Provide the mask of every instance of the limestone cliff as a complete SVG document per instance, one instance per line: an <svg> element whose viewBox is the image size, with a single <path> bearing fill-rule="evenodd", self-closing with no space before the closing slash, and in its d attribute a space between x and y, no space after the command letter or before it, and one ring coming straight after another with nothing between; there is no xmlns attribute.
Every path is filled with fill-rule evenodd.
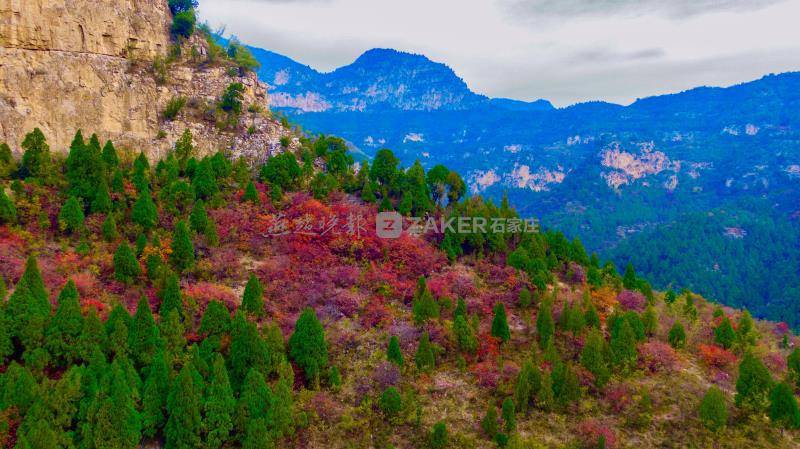
<svg viewBox="0 0 800 449"><path fill-rule="evenodd" d="M247 154L259 160L278 150L280 137L287 132L269 117L266 87L252 74L241 75L224 62L207 61L207 44L201 36L195 36L177 48L173 46L169 32L170 14L165 0L0 0L0 141L7 141L17 152L23 135L38 126L44 132L53 151L65 152L76 129L98 134L134 151L145 150L151 157L159 157L170 148L186 128L192 129L200 153L229 148L235 154ZM243 114L238 125L221 129L211 111L227 85L237 81L245 86ZM173 121L164 120L163 112L168 102L177 97L186 98L187 106ZM168 61L159 72L154 69L154 61ZM175 56L179 47L181 56Z"/></svg>

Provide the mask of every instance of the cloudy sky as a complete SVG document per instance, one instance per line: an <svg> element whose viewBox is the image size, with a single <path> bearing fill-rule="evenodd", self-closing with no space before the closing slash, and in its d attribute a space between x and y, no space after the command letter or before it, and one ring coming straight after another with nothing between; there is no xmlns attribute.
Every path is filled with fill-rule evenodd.
<svg viewBox="0 0 800 449"><path fill-rule="evenodd" d="M491 96L530 100L545 98L560 106L588 100L604 100L627 104L639 97L679 91L700 85L724 86L754 79L766 74L800 69L800 0L370 0L200 0L200 17L215 27L221 25L245 43L275 51L324 72L348 64L369 48L386 47L422 54L452 67L474 91Z"/></svg>

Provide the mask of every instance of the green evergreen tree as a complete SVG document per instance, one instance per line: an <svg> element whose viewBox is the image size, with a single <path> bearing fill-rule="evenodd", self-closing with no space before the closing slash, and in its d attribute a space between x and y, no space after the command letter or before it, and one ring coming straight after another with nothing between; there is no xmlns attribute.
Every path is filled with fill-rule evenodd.
<svg viewBox="0 0 800 449"><path fill-rule="evenodd" d="M149 438L153 438L163 429L166 422L166 406L170 383L170 369L167 363L166 357L163 351L159 351L153 358L148 370L148 374L143 387L142 404L142 410L141 414L143 435Z"/></svg>
<svg viewBox="0 0 800 449"><path fill-rule="evenodd" d="M238 391L248 372L253 366L266 374L270 374L275 368L272 357L266 344L259 334L255 323L248 321L241 311L236 311L231 327L231 342L229 350L228 363L230 379L235 391Z"/></svg>
<svg viewBox="0 0 800 449"><path fill-rule="evenodd" d="M170 254L170 261L173 267L177 272L181 273L193 267L195 262L195 257L194 248L187 225L184 221L179 221L175 226L172 237L171 247L172 251Z"/></svg>
<svg viewBox="0 0 800 449"><path fill-rule="evenodd" d="M400 347L399 340L396 336L392 336L389 341L388 345L387 354L387 359L398 366L402 367L404 362L402 352Z"/></svg>
<svg viewBox="0 0 800 449"><path fill-rule="evenodd" d="M530 360L526 360L523 365L518 375L514 390L514 402L517 406L518 410L524 413L528 411L529 405L534 398L537 391L540 386L541 380L541 375Z"/></svg>
<svg viewBox="0 0 800 449"><path fill-rule="evenodd" d="M473 330L466 321L466 317L462 314L460 314L455 317L453 328L459 350L465 353L472 354L476 352L478 348L478 341L474 334Z"/></svg>
<svg viewBox="0 0 800 449"><path fill-rule="evenodd" d="M496 408L494 405L490 404L487 408L487 412L481 422L481 427L486 437L491 440L494 440L498 432L498 416Z"/></svg>
<svg viewBox="0 0 800 449"><path fill-rule="evenodd" d="M159 332L152 314L149 303L146 297L142 296L138 303L137 308L129 334L129 340L128 344L134 361L140 368L151 364L153 357L159 349L160 345L160 339Z"/></svg>
<svg viewBox="0 0 800 449"><path fill-rule="evenodd" d="M499 302L494 305L494 315L491 328L491 335L499 339L504 343L510 339L510 332L507 321L505 305Z"/></svg>
<svg viewBox="0 0 800 449"><path fill-rule="evenodd" d="M167 400L166 406L168 418L165 429L165 449L193 449L201 446L202 416L201 418L202 402L201 391L202 385L196 385L196 378L191 365L185 365L171 386Z"/></svg>
<svg viewBox="0 0 800 449"><path fill-rule="evenodd" d="M521 308L525 309L530 307L532 298L531 297L531 293L529 289L525 287L520 290L518 297L518 303Z"/></svg>
<svg viewBox="0 0 800 449"><path fill-rule="evenodd" d="M744 349L748 348L750 346L755 345L757 338L757 332L755 328L753 319L748 310L744 310L738 321L738 325L736 329L736 341L739 346Z"/></svg>
<svg viewBox="0 0 800 449"><path fill-rule="evenodd" d="M609 364L606 355L608 351L604 337L599 330L593 329L588 336L580 356L580 364L593 374L595 386L598 388L603 388L610 378Z"/></svg>
<svg viewBox="0 0 800 449"><path fill-rule="evenodd" d="M104 146L102 150L102 159L105 166L107 170L115 169L119 163L119 159L115 148L111 140L108 140Z"/></svg>
<svg viewBox="0 0 800 449"><path fill-rule="evenodd" d="M714 329L715 342L724 348L729 349L733 344L736 338L736 334L730 321L728 317L724 317L719 326Z"/></svg>
<svg viewBox="0 0 800 449"><path fill-rule="evenodd" d="M459 316L463 316L467 320L467 309L466 304L463 297L459 297L455 308L453 312L453 318L454 320Z"/></svg>
<svg viewBox="0 0 800 449"><path fill-rule="evenodd" d="M68 365L72 363L78 359L77 345L83 326L83 318L80 307L78 291L74 282L69 280L59 295L57 309L47 329L46 346L52 356Z"/></svg>
<svg viewBox="0 0 800 449"><path fill-rule="evenodd" d="M418 369L423 372L432 370L435 366L435 358L432 346L431 346L428 333L424 332L420 339L415 355L415 362Z"/></svg>
<svg viewBox="0 0 800 449"><path fill-rule="evenodd" d="M637 359L636 342L636 336L627 319L621 319L619 326L619 332L613 332L609 343L613 364L623 371L631 370L635 365Z"/></svg>
<svg viewBox="0 0 800 449"><path fill-rule="evenodd" d="M106 347L105 334L102 324L95 309L91 308L82 325L81 331L77 343L76 351L80 359L85 362L89 361L95 349Z"/></svg>
<svg viewBox="0 0 800 449"><path fill-rule="evenodd" d="M574 403L580 399L580 384L577 375L572 367L571 363L563 363L559 361L554 366L551 374L553 394L557 402L562 408Z"/></svg>
<svg viewBox="0 0 800 449"><path fill-rule="evenodd" d="M259 195L253 182L249 181L244 191L242 198L242 202L250 202L255 205L260 205L260 200Z"/></svg>
<svg viewBox="0 0 800 449"><path fill-rule="evenodd" d="M186 346L186 336L184 335L185 329L180 317L180 312L176 309L170 309L166 315L161 315L161 319L159 323L159 331L164 343L164 349L168 364L172 366L182 359Z"/></svg>
<svg viewBox="0 0 800 449"><path fill-rule="evenodd" d="M0 223L8 224L12 224L16 223L17 219L17 211L15 206L12 200L6 195L4 186L0 185Z"/></svg>
<svg viewBox="0 0 800 449"><path fill-rule="evenodd" d="M513 433L516 429L516 413L514 401L510 398L506 398L502 403L501 412L503 423L503 427L506 433Z"/></svg>
<svg viewBox="0 0 800 449"><path fill-rule="evenodd" d="M94 427L92 433L94 437L94 448L132 448L139 444L141 437L141 423L140 416L135 407L134 393L120 361L115 360L111 367L110 391L107 396L101 393L99 407L94 418Z"/></svg>
<svg viewBox="0 0 800 449"><path fill-rule="evenodd" d="M370 180L365 179L362 185L361 193L360 195L361 199L367 203L375 203L377 200L372 183Z"/></svg>
<svg viewBox="0 0 800 449"><path fill-rule="evenodd" d="M134 161L133 166L132 183L140 193L150 189L150 165L146 155L141 151L139 155Z"/></svg>
<svg viewBox="0 0 800 449"><path fill-rule="evenodd" d="M429 438L429 444L432 449L442 449L448 446L449 440L447 429L444 421L438 421L434 426Z"/></svg>
<svg viewBox="0 0 800 449"><path fill-rule="evenodd" d="M152 199L149 189L145 186L140 192L139 197L132 207L131 214L131 219L134 223L140 225L146 232L154 228L158 222L158 211L155 204Z"/></svg>
<svg viewBox="0 0 800 449"><path fill-rule="evenodd" d="M83 230L85 218L83 211L83 207L77 198L73 196L66 201L60 211L58 218L59 228L64 232L75 234Z"/></svg>
<svg viewBox="0 0 800 449"><path fill-rule="evenodd" d="M266 383L262 374L257 369L250 369L247 374L244 380L236 407L235 414L235 423L234 428L240 432L240 438L246 441L254 438L252 425L254 421L264 426L264 431L268 431L268 426L265 420L271 403L274 401L272 392Z"/></svg>
<svg viewBox="0 0 800 449"><path fill-rule="evenodd" d="M676 302L677 298L677 296L675 292L670 288L666 293L664 299L665 303L669 306L670 306Z"/></svg>
<svg viewBox="0 0 800 449"><path fill-rule="evenodd" d="M192 179L192 187L195 193L196 198L200 198L207 199L213 197L219 190L214 174L213 167L208 159L203 159L198 165L198 167Z"/></svg>
<svg viewBox="0 0 800 449"><path fill-rule="evenodd" d="M318 386L320 375L328 365L328 348L323 327L317 318L313 309L307 308L302 313L296 322L294 332L289 340L289 354L292 360L302 368L307 381Z"/></svg>
<svg viewBox="0 0 800 449"><path fill-rule="evenodd" d="M108 242L112 242L119 236L117 228L116 221L113 214L109 214L105 219L102 225L101 231L104 239Z"/></svg>
<svg viewBox="0 0 800 449"><path fill-rule="evenodd" d="M642 317L642 321L644 328L645 335L650 336L654 335L658 329L658 319L654 308L651 303L647 307Z"/></svg>
<svg viewBox="0 0 800 449"><path fill-rule="evenodd" d="M428 320L438 318L440 314L440 307L433 297L427 286L426 279L422 276L419 277L412 303L412 310L415 323L422 324L428 321Z"/></svg>
<svg viewBox="0 0 800 449"><path fill-rule="evenodd" d="M672 328L670 330L668 334L668 342L673 348L678 349L683 348L686 342L686 334L683 325L679 322L676 321Z"/></svg>
<svg viewBox="0 0 800 449"><path fill-rule="evenodd" d="M793 350L787 358L788 379L793 382L796 387L800 388L800 348L794 348Z"/></svg>
<svg viewBox="0 0 800 449"><path fill-rule="evenodd" d="M7 143L1 141L0 146L0 179L8 179L13 174L17 171L17 164L12 153L11 149Z"/></svg>
<svg viewBox="0 0 800 449"><path fill-rule="evenodd" d="M21 144L21 146L24 151L20 166L19 173L24 179L30 177L44 179L49 175L50 161L50 148L43 133L39 128L35 128L32 132L28 133Z"/></svg>
<svg viewBox="0 0 800 449"><path fill-rule="evenodd" d="M390 418L395 416L402 410L402 399L396 387L388 387L381 395L378 402L379 407L386 416Z"/></svg>
<svg viewBox="0 0 800 449"><path fill-rule="evenodd" d="M184 316L183 303L180 284L178 276L173 273L168 273L164 286L160 293L161 303L159 310L159 314L162 318L167 316L170 311L175 310L181 318Z"/></svg>
<svg viewBox="0 0 800 449"><path fill-rule="evenodd" d="M226 443L233 428L233 415L236 403L229 380L223 357L219 354L216 354L213 362L209 384L204 403L204 418L203 422L206 446L209 449L219 449Z"/></svg>
<svg viewBox="0 0 800 449"><path fill-rule="evenodd" d="M536 323L537 327L537 331L540 347L546 347L548 343L552 340L554 333L554 323L552 313L552 303L549 299L543 302L537 315L537 319Z"/></svg>
<svg viewBox="0 0 800 449"><path fill-rule="evenodd" d="M141 268L133 252L127 242L123 241L118 247L114 255L114 268L115 278L119 281L129 284L133 283L141 274Z"/></svg>
<svg viewBox="0 0 800 449"><path fill-rule="evenodd" d="M787 383L781 382L775 385L770 393L769 398L770 403L768 411L769 416L773 423L781 428L796 428L800 427L800 410L792 388Z"/></svg>
<svg viewBox="0 0 800 449"><path fill-rule="evenodd" d="M631 290L638 289L638 284L639 284L633 265L630 263L628 263L625 270L623 277L623 284L624 288Z"/></svg>
<svg viewBox="0 0 800 449"><path fill-rule="evenodd" d="M191 212L189 221L192 230L198 233L203 233L208 226L209 218L205 208L205 204L202 199L195 202L194 206Z"/></svg>
<svg viewBox="0 0 800 449"><path fill-rule="evenodd" d="M202 318L199 330L200 334L207 336L220 336L229 331L231 320L230 313L226 306L221 302L217 300L211 300L208 304Z"/></svg>
<svg viewBox="0 0 800 449"><path fill-rule="evenodd" d="M259 280L252 272L244 289L241 305L242 310L246 312L249 315L257 317L261 317L265 315L264 292Z"/></svg>
<svg viewBox="0 0 800 449"><path fill-rule="evenodd" d="M739 372L736 384L735 405L741 409L752 412L760 412L765 410L768 403L768 397L773 385L773 381L769 372L762 362L751 353L747 352L744 356L739 365Z"/></svg>

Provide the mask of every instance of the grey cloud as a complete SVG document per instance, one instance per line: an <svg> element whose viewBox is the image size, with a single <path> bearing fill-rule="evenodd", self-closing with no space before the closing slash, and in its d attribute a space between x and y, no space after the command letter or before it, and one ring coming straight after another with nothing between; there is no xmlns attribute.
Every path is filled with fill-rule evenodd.
<svg viewBox="0 0 800 449"><path fill-rule="evenodd" d="M662 48L647 48L630 52L619 52L608 49L595 48L578 51L565 57L565 62L576 64L590 64L601 63L652 60L659 59L667 54Z"/></svg>
<svg viewBox="0 0 800 449"><path fill-rule="evenodd" d="M500 0L501 4L505 6L513 16L531 19L545 19L602 16L638 16L652 14L665 16L673 18L684 18L709 13L734 10L743 11L750 11L760 9L787 0Z"/></svg>

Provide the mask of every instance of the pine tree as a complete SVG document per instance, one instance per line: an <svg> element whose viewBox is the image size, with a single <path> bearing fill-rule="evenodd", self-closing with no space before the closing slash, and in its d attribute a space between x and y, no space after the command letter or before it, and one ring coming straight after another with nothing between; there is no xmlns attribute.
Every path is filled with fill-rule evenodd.
<svg viewBox="0 0 800 449"><path fill-rule="evenodd" d="M75 234L80 232L83 229L85 218L83 211L83 207L76 197L72 196L65 203L61 209L58 218L59 228L64 232Z"/></svg>
<svg viewBox="0 0 800 449"><path fill-rule="evenodd" d="M788 379L794 383L796 387L800 387L800 348L795 348L790 354L787 358Z"/></svg>
<svg viewBox="0 0 800 449"><path fill-rule="evenodd" d="M467 309L466 304L463 298L459 297L455 308L453 312L453 318L454 322L458 316L462 316L466 321L467 317Z"/></svg>
<svg viewBox="0 0 800 449"><path fill-rule="evenodd" d="M170 309L166 315L161 315L161 319L159 323L159 333L163 340L165 355L170 366L174 365L176 361L181 359L185 350L187 341L184 332L185 328L181 320L179 311L176 309Z"/></svg>
<svg viewBox="0 0 800 449"><path fill-rule="evenodd" d="M388 387L381 395L378 402L379 407L386 416L390 418L395 416L402 410L402 399L396 387Z"/></svg>
<svg viewBox="0 0 800 449"><path fill-rule="evenodd" d="M113 214L109 214L103 222L101 230L103 237L105 241L110 242L114 241L118 236L118 232L117 228L116 221Z"/></svg>
<svg viewBox="0 0 800 449"><path fill-rule="evenodd" d="M254 184L251 179L248 183L244 191L242 198L242 202L250 202L255 205L260 205L260 198L258 193Z"/></svg>
<svg viewBox="0 0 800 449"><path fill-rule="evenodd" d="M95 309L91 308L87 316L83 321L82 328L77 343L76 351L80 359L85 362L89 361L95 349L102 348L106 346L104 329L102 324Z"/></svg>
<svg viewBox="0 0 800 449"><path fill-rule="evenodd" d="M115 278L119 281L129 284L133 283L141 274L141 268L133 252L127 242L123 241L118 247L114 255L114 268Z"/></svg>
<svg viewBox="0 0 800 449"><path fill-rule="evenodd" d="M552 303L549 299L543 302L537 315L537 319L536 324L540 347L546 347L548 342L550 342L554 334L554 323L552 313Z"/></svg>
<svg viewBox="0 0 800 449"><path fill-rule="evenodd" d="M510 433L515 431L516 427L516 413L514 401L510 398L506 398L503 402L501 407L502 411L503 426L506 433Z"/></svg>
<svg viewBox="0 0 800 449"><path fill-rule="evenodd" d="M134 161L132 179L133 184L139 192L142 192L149 189L150 185L150 165L146 155L141 151L139 155Z"/></svg>
<svg viewBox="0 0 800 449"><path fill-rule="evenodd" d="M12 200L6 195L4 187L0 185L0 223L8 224L12 224L16 223L17 217L17 211L15 206Z"/></svg>
<svg viewBox="0 0 800 449"><path fill-rule="evenodd" d="M365 179L362 185L361 194L360 193L361 199L367 203L374 203L378 200L375 195L373 186L371 181Z"/></svg>
<svg viewBox="0 0 800 449"><path fill-rule="evenodd" d="M165 429L165 449L193 449L201 446L201 411L202 407L201 394L202 385L196 385L196 379L191 365L185 365L171 386L166 405L168 418Z"/></svg>
<svg viewBox="0 0 800 449"><path fill-rule="evenodd" d="M623 287L629 290L634 290L638 288L638 281L633 265L629 262L626 267L623 277Z"/></svg>
<svg viewBox="0 0 800 449"><path fill-rule="evenodd" d="M733 344L736 338L736 335L732 325L728 317L726 315L719 325L714 330L715 342L724 348L729 349Z"/></svg>
<svg viewBox="0 0 800 449"><path fill-rule="evenodd" d="M99 182L93 199L91 203L91 209L92 213L107 213L113 208L112 200L109 193L108 184L104 178L101 178Z"/></svg>
<svg viewBox="0 0 800 449"><path fill-rule="evenodd" d="M192 186L194 190L196 198L201 198L206 199L210 198L219 191L210 161L207 159L203 159L198 165L198 167L192 179Z"/></svg>
<svg viewBox="0 0 800 449"><path fill-rule="evenodd" d="M677 296L675 292L670 288L666 293L664 299L665 303L669 306L670 306L676 302L677 298Z"/></svg>
<svg viewBox="0 0 800 449"><path fill-rule="evenodd" d="M290 358L302 368L307 381L314 385L318 385L321 374L328 365L328 348L323 327L317 318L313 309L307 308L302 313L296 322L294 332L288 342Z"/></svg>
<svg viewBox="0 0 800 449"><path fill-rule="evenodd" d="M389 341L388 345L387 354L387 359L398 366L402 367L404 362L402 352L400 347L399 340L396 336L392 336Z"/></svg>
<svg viewBox="0 0 800 449"><path fill-rule="evenodd" d="M499 339L504 343L510 339L510 331L508 326L505 307L503 303L497 302L494 307L494 315L491 330L491 335Z"/></svg>
<svg viewBox="0 0 800 449"><path fill-rule="evenodd" d="M13 354L14 350L12 339L11 340L12 335L8 320L4 307L0 307L0 364L5 365L7 358ZM0 297L0 304L4 301L4 297ZM0 284L2 284L2 276L0 276Z"/></svg>
<svg viewBox="0 0 800 449"><path fill-rule="evenodd" d="M104 146L102 150L102 159L105 166L108 171L117 167L119 163L119 159L115 148L111 140L108 140Z"/></svg>
<svg viewBox="0 0 800 449"><path fill-rule="evenodd" d="M781 382L775 385L770 393L769 398L770 403L768 412L771 420L778 426L782 428L796 428L800 427L800 410L792 388L787 383Z"/></svg>
<svg viewBox="0 0 800 449"><path fill-rule="evenodd" d="M748 310L744 310L739 319L736 331L736 339L738 346L744 349L755 344L757 339L757 335L752 317Z"/></svg>
<svg viewBox="0 0 800 449"><path fill-rule="evenodd" d="M444 421L438 421L434 426L429 438L429 444L432 449L442 449L447 447L449 440L447 429Z"/></svg>
<svg viewBox="0 0 800 449"><path fill-rule="evenodd" d="M73 281L69 280L61 292L58 299L58 306L47 330L46 339L46 346L51 355L67 364L71 364L78 359L77 345L83 326L83 318L80 307L78 291Z"/></svg>
<svg viewBox="0 0 800 449"><path fill-rule="evenodd" d="M229 380L224 360L220 354L216 354L213 362L209 384L204 404L204 418L203 422L206 446L209 449L219 449L228 439L233 426L233 415L236 403Z"/></svg>
<svg viewBox="0 0 800 449"><path fill-rule="evenodd" d="M39 128L35 128L32 132L28 133L21 144L21 146L25 151L22 158L19 171L23 178L33 177L42 179L47 177L49 173L50 163L50 150L43 133Z"/></svg>
<svg viewBox="0 0 800 449"><path fill-rule="evenodd" d="M197 201L196 201L191 212L190 217L190 223L191 229L195 232L199 233L203 233L206 229L209 222L209 218L205 208L205 204L202 199Z"/></svg>
<svg viewBox="0 0 800 449"><path fill-rule="evenodd" d="M264 291L259 280L254 273L251 273L244 290L241 305L242 310L249 315L257 317L261 317L265 315L264 296Z"/></svg>
<svg viewBox="0 0 800 449"><path fill-rule="evenodd" d="M587 299L586 303L584 317L585 326L598 329L600 328L600 318L595 306L591 299Z"/></svg>
<svg viewBox="0 0 800 449"><path fill-rule="evenodd" d="M422 324L426 322L430 319L438 318L440 313L439 304L436 302L428 288L424 276L419 277L412 304L412 310L415 323Z"/></svg>
<svg viewBox="0 0 800 449"><path fill-rule="evenodd" d="M208 304L202 318L199 330L200 334L207 336L219 336L225 333L229 330L231 321L230 313L226 306L217 300L211 300Z"/></svg>
<svg viewBox="0 0 800 449"><path fill-rule="evenodd" d="M195 258L194 247L191 240L189 231L184 221L179 221L175 226L172 237L170 260L173 267L177 272L181 273L193 267L195 262Z"/></svg>
<svg viewBox="0 0 800 449"><path fill-rule="evenodd" d="M762 362L751 353L747 352L744 356L739 365L739 374L736 383L735 405L744 410L755 412L762 411L767 407L769 393L772 387L773 381L769 372Z"/></svg>
<svg viewBox="0 0 800 449"><path fill-rule="evenodd" d="M572 367L571 363L563 363L559 361L554 366L551 374L553 394L557 402L562 408L579 400L580 396L580 384L577 375Z"/></svg>
<svg viewBox="0 0 800 449"><path fill-rule="evenodd" d="M583 349L580 356L580 364L594 375L594 380L596 388L603 388L608 381L610 376L610 372L606 355L607 351L606 342L600 331L596 329L592 329L587 338Z"/></svg>
<svg viewBox="0 0 800 449"><path fill-rule="evenodd" d="M288 377L282 375L276 384L273 393L273 400L267 414L267 421L269 424L271 433L275 439L292 435L294 431L294 405L292 395L292 387L294 378L293 374ZM338 387L340 380L332 378L328 380L334 389ZM332 366L332 370L338 377L338 369ZM287 371L291 371L291 367L287 367Z"/></svg>
<svg viewBox="0 0 800 449"><path fill-rule="evenodd" d="M116 360L112 364L110 373L111 379L109 395L101 400L100 406L96 413L93 433L95 447L105 447L134 448L141 440L141 424L140 417L135 408L134 393L120 361Z"/></svg>
<svg viewBox="0 0 800 449"><path fill-rule="evenodd" d="M644 328L645 333L647 336L651 336L655 334L658 329L658 319L654 308L650 303L647 307L642 317L642 321Z"/></svg>
<svg viewBox="0 0 800 449"><path fill-rule="evenodd" d="M152 199L149 189L145 186L140 192L139 197L132 207L131 212L131 220L142 227L146 232L154 228L158 222L158 211L155 204Z"/></svg>
<svg viewBox="0 0 800 449"><path fill-rule="evenodd" d="M167 316L170 311L175 310L181 318L184 316L181 289L178 276L173 273L168 273L164 286L160 293L161 303L159 310L159 314L162 319Z"/></svg>
<svg viewBox="0 0 800 449"><path fill-rule="evenodd" d="M527 412L530 403L533 399L541 383L541 374L537 372L530 360L526 360L523 365L518 375L514 390L514 402L522 413Z"/></svg>
<svg viewBox="0 0 800 449"><path fill-rule="evenodd" d="M496 436L498 432L498 416L496 408L494 405L490 404L487 408L487 412L481 422L481 427L485 434L488 439L493 440Z"/></svg>
<svg viewBox="0 0 800 449"><path fill-rule="evenodd" d="M255 420L264 425L264 431L268 429L265 419L267 415L269 406L273 401L273 397L272 392L266 383L262 374L257 369L250 369L247 374L244 380L236 407L235 414L235 423L234 427L240 432L244 431L243 439L253 438L253 429L251 425Z"/></svg>
<svg viewBox="0 0 800 449"><path fill-rule="evenodd" d="M472 354L476 352L478 348L478 341L474 334L473 330L466 321L466 317L462 314L460 314L455 317L453 328L459 350L465 353Z"/></svg>
<svg viewBox="0 0 800 449"><path fill-rule="evenodd" d="M17 171L17 164L15 160L10 147L6 142L0 142L0 179L9 179L11 175Z"/></svg>
<svg viewBox="0 0 800 449"><path fill-rule="evenodd" d="M162 430L166 422L166 406L170 380L169 378L170 372L166 357L163 351L159 351L153 358L148 370L148 374L144 385L142 399L142 410L141 414L143 435L149 438L153 438L156 434Z"/></svg>
<svg viewBox="0 0 800 449"><path fill-rule="evenodd" d="M252 367L256 367L267 375L274 371L272 356L268 353L269 349L259 334L256 324L247 320L241 311L236 311L231 327L231 342L227 361L230 375L230 379L235 391L238 391L248 372Z"/></svg>
<svg viewBox="0 0 800 449"><path fill-rule="evenodd" d="M610 347L613 363L623 371L626 371L634 367L637 359L636 344L636 336L627 319L620 319L619 332L612 332L610 343Z"/></svg>
<svg viewBox="0 0 800 449"><path fill-rule="evenodd" d="M417 350L415 354L415 362L418 369L423 372L432 370L435 366L435 357L430 342L428 333L424 332L420 339Z"/></svg>
<svg viewBox="0 0 800 449"><path fill-rule="evenodd" d="M686 336L684 328L681 323L676 321L672 328L670 330L668 334L668 341L671 346L676 349L679 349L684 347L686 340Z"/></svg>

